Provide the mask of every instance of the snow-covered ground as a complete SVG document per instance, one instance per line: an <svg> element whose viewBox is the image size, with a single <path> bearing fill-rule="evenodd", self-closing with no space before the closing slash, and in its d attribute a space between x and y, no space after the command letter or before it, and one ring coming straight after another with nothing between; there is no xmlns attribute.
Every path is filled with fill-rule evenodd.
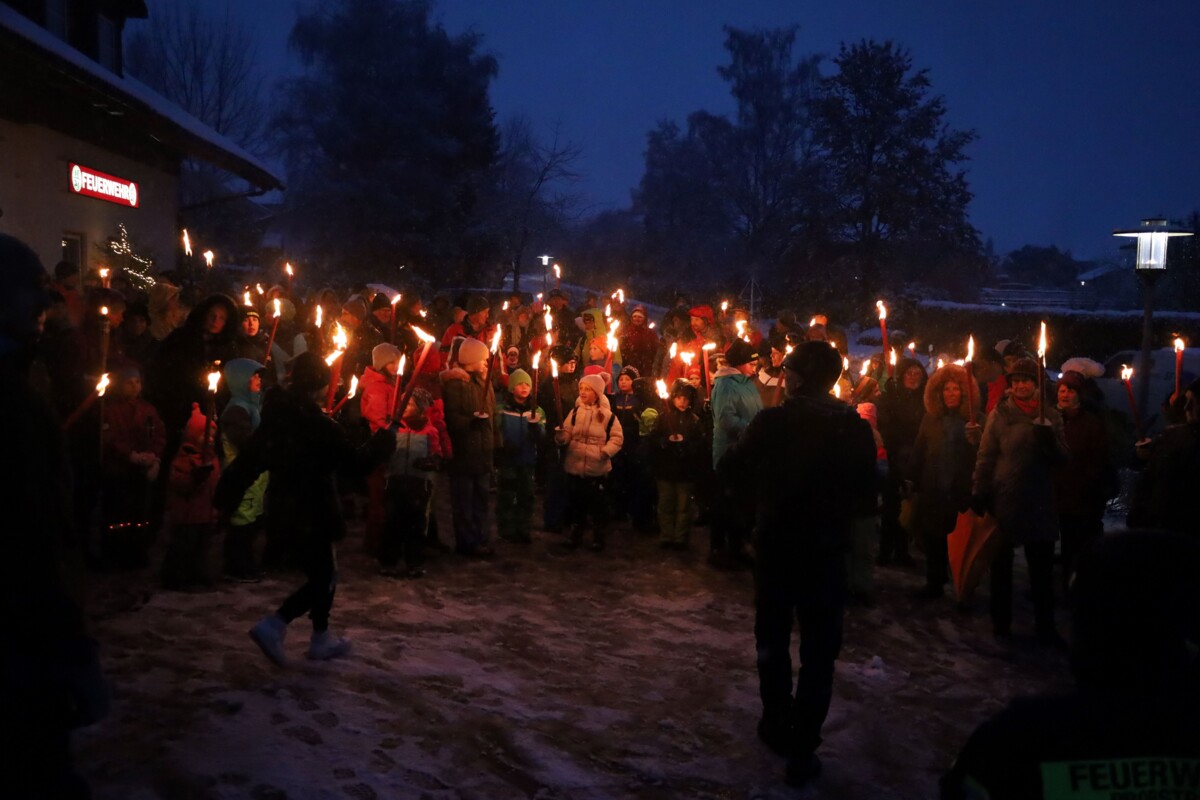
<svg viewBox="0 0 1200 800"><path fill-rule="evenodd" d="M499 558L485 563L440 556L418 582L378 578L353 529L339 551L342 573L332 624L354 640L355 653L339 662L306 662L307 620L293 624L288 645L293 664L284 671L269 665L245 634L255 620L275 607L300 578L282 574L255 585L226 584L208 593L169 593L158 590L149 574L95 577L89 611L115 693L113 712L103 722L76 735L79 764L99 798L538 798L935 798L937 780L973 728L1013 696L1068 686L1066 656L1034 646L1023 572L1018 574L1017 641L1004 649L992 642L984 592L972 613L957 611L949 600L928 604L907 597L922 579L916 571L877 569L881 602L871 609L850 609L823 749L824 773L816 784L798 793L782 786L783 763L754 738L758 712L750 574L715 572L699 556L668 553L626 529L614 533L608 552L561 554L556 537L536 532L534 545L500 545ZM707 532L699 531L692 548L699 553Z"/></svg>

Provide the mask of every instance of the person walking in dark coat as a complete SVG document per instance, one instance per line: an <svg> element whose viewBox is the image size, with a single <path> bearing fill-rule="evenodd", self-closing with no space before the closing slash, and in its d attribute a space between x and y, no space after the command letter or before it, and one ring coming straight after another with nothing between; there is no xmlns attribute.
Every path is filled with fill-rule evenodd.
<svg viewBox="0 0 1200 800"><path fill-rule="evenodd" d="M1068 459L1055 473L1055 496L1062 539L1062 569L1064 589L1069 587L1076 559L1085 546L1103 535L1103 516L1108 499L1115 490L1115 469L1110 461L1107 427L1102 413L1087 398L1091 395L1088 378L1077 371L1066 371L1060 379L1056 390L1058 410L1062 417L1065 438L1069 453Z"/></svg>
<svg viewBox="0 0 1200 800"><path fill-rule="evenodd" d="M1037 371L1041 367L1028 357L1015 363L1007 375L1012 394L1001 401L987 418L973 476L972 506L977 513L994 512L1003 541L991 564L991 612L994 634L1002 638L1011 634L1012 607L1013 547L1023 545L1029 568L1038 639L1051 645L1062 642L1054 627L1053 554L1058 534L1058 519L1053 489L1053 471L1067 461L1068 453L1060 414L1046 406L1044 419L1038 418Z"/></svg>
<svg viewBox="0 0 1200 800"><path fill-rule="evenodd" d="M925 412L924 395L927 376L924 368L916 359L902 358L896 368L896 380L889 381L878 403L879 428L888 456L888 478L884 485L880 537L880 550L878 562L882 565L892 564L911 565L913 561L908 551L908 532L899 524L904 482L914 480L911 464L918 431Z"/></svg>
<svg viewBox="0 0 1200 800"><path fill-rule="evenodd" d="M1146 465L1138 477L1128 515L1128 525L1176 531L1196 536L1198 527L1194 501L1196 488L1200 483L1200 380L1195 380L1185 389L1183 403L1184 423L1169 427L1157 436L1149 448Z"/></svg>
<svg viewBox="0 0 1200 800"><path fill-rule="evenodd" d="M1081 553L1074 583L1071 665L1077 688L1063 695L1019 698L975 730L941 783L942 800L1050 800L1054 798L1196 798L1200 785L1200 672L1196 644L1200 639L1200 597L1195 580L1200 571L1200 539L1164 532L1132 531L1103 537Z"/></svg>
<svg viewBox="0 0 1200 800"><path fill-rule="evenodd" d="M947 537L955 527L958 512L970 504L972 476L984 420L981 412L977 385L968 378L965 368L950 363L936 371L927 383L924 398L926 414L921 422L909 466L914 484L917 505L915 526L919 537L925 544L926 560L926 586L916 594L919 598L935 599L942 596L948 577ZM975 408L975 419L968 419L968 407Z"/></svg>
<svg viewBox="0 0 1200 800"><path fill-rule="evenodd" d="M822 740L820 733L831 703L834 664L841 647L843 613L846 600L846 554L851 526L862 517L873 517L876 503L876 448L871 427L850 407L828 394L842 373L841 355L825 342L804 342L784 361L788 398L781 406L760 411L718 464L722 478L752 493L756 501L756 609L755 632L762 713L758 734L775 751L788 756L787 782L799 786L818 776L821 764L815 753ZM793 697L790 646L791 629L799 621L801 666Z"/></svg>
<svg viewBox="0 0 1200 800"><path fill-rule="evenodd" d="M677 380L670 390L669 396L648 437L652 473L657 483L658 499L659 543L665 549L686 550L696 514L695 494L697 481L711 450L709 439L700 419L692 409L698 393L687 381Z"/></svg>
<svg viewBox="0 0 1200 800"><path fill-rule="evenodd" d="M329 621L337 579L334 543L344 537L345 529L335 477L337 473L363 475L389 458L396 444L392 430L380 430L360 449L354 448L344 430L325 414L320 406L331 379L330 368L315 354L305 352L293 360L287 388L271 390L264 400L261 423L233 464L241 469L224 475L243 475L242 484L229 493L239 500L262 469L269 470L268 505L282 529L290 535L307 582L285 600L275 613L262 618L249 633L268 659L279 666L287 665L283 647L287 625L307 612L312 622L312 634L307 654L310 659L330 659L349 653L350 642L329 632ZM257 472L247 468L248 463L262 468Z"/></svg>

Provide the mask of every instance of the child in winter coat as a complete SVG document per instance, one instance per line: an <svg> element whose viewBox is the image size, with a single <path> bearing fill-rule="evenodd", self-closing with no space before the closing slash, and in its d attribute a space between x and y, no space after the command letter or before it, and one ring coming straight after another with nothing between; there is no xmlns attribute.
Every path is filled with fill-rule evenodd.
<svg viewBox="0 0 1200 800"><path fill-rule="evenodd" d="M148 565L148 550L152 533L149 520L150 487L157 479L166 442L165 428L155 408L141 397L142 377L138 367L130 362L118 372L115 392L106 399L103 416L103 530L102 551L107 561L114 566L134 568Z"/></svg>
<svg viewBox="0 0 1200 800"><path fill-rule="evenodd" d="M234 461L261 421L262 393L265 367L261 363L245 358L231 360L223 367L224 379L230 393L230 400L220 418L219 430L222 471ZM243 496L237 508L230 516L223 546L224 570L227 577L240 582L255 582L260 578L254 555L254 540L261 527L269 474L264 470Z"/></svg>
<svg viewBox="0 0 1200 800"><path fill-rule="evenodd" d="M685 380L676 380L662 414L658 416L649 438L652 472L657 482L660 543L666 549L686 550L692 525L696 516L694 497L698 475L706 465L709 443L700 419L692 410L696 397L696 390Z"/></svg>
<svg viewBox="0 0 1200 800"><path fill-rule="evenodd" d="M182 443L172 462L168 483L165 516L169 529L169 541L162 565L161 582L165 589L178 589L208 585L211 581L208 571L208 547L214 527L215 517L212 499L219 477L218 460L214 444L215 424L201 412L198 404L193 403L190 417L184 429Z"/></svg>
<svg viewBox="0 0 1200 800"><path fill-rule="evenodd" d="M400 577L399 558L404 557L407 578L423 577L423 550L433 475L439 469L442 457L439 433L426 414L434 399L427 390L418 388L413 391L396 432L396 447L386 468L387 474L385 491L387 515L379 551L380 573L389 577Z"/></svg>
<svg viewBox="0 0 1200 800"><path fill-rule="evenodd" d="M392 400L401 353L397 347L389 343L381 343L372 349L372 365L365 368L359 386L359 392L361 416L367 423L372 434L389 426ZM364 548L370 553L376 553L382 538L386 515L385 502L386 466L380 465L366 477L367 496L366 523L364 535Z"/></svg>
<svg viewBox="0 0 1200 800"><path fill-rule="evenodd" d="M584 528L589 518L593 524L593 551L604 549L608 512L605 479L612 470L612 459L620 450L624 441L623 431L604 393L604 380L598 375L587 375L579 380L579 397L574 408L555 432L555 441L566 448L563 463L567 487L567 516L571 524L567 545L572 550L581 543Z"/></svg>
<svg viewBox="0 0 1200 800"><path fill-rule="evenodd" d="M538 445L545 433L545 412L539 407L534 407L531 399L532 379L524 369L516 369L508 377L508 391L498 404L495 420L499 448L496 459L498 469L496 511L498 536L507 542L530 543L534 503L534 472L538 457Z"/></svg>
<svg viewBox="0 0 1200 800"><path fill-rule="evenodd" d="M640 445L640 420L648 405L638 387L639 383L644 384L636 367L626 366L619 373L615 392L610 399L610 403L622 427L625 439L622 449L613 462L612 485L613 506L619 516L628 515L641 531L648 527L652 514L653 495L644 467L642 449Z"/></svg>

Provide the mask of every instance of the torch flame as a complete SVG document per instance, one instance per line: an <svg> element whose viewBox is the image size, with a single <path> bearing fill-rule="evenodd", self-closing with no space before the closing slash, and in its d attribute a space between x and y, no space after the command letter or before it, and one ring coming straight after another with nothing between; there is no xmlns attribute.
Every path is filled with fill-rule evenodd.
<svg viewBox="0 0 1200 800"><path fill-rule="evenodd" d="M863 378L867 376L870 370L870 360L869 358L863 359L860 374Z"/></svg>
<svg viewBox="0 0 1200 800"><path fill-rule="evenodd" d="M502 334L502 329L498 326L493 336L490 350L493 354L497 353Z"/></svg>
<svg viewBox="0 0 1200 800"><path fill-rule="evenodd" d="M895 366L897 363L897 355L895 349L891 347L890 352L889 361L891 365Z"/></svg>
<svg viewBox="0 0 1200 800"><path fill-rule="evenodd" d="M606 320L611 318L611 303L608 304L606 304L604 311Z"/></svg>
<svg viewBox="0 0 1200 800"><path fill-rule="evenodd" d="M343 354L343 350L335 350L324 359L327 366L332 366L333 363Z"/></svg>
<svg viewBox="0 0 1200 800"><path fill-rule="evenodd" d="M532 366L535 371L539 369L540 359L542 354L540 350L534 353L532 361Z"/></svg>
<svg viewBox="0 0 1200 800"><path fill-rule="evenodd" d="M658 379L655 383L658 396L664 400L669 399L669 393L664 379Z"/></svg>
<svg viewBox="0 0 1200 800"><path fill-rule="evenodd" d="M109 374L104 372L96 386L96 391L98 396L102 398L105 394L106 390L110 383Z"/></svg>
<svg viewBox="0 0 1200 800"><path fill-rule="evenodd" d="M966 358L966 362L972 362L974 359L974 344L973 335L969 335Z"/></svg>
<svg viewBox="0 0 1200 800"><path fill-rule="evenodd" d="M684 351L686 352L680 353L680 357L686 366L690 366L692 362L695 357L695 353L688 351Z"/></svg>
<svg viewBox="0 0 1200 800"><path fill-rule="evenodd" d="M789 355L794 351L794 347L789 344L785 346L785 355Z"/></svg>
<svg viewBox="0 0 1200 800"><path fill-rule="evenodd" d="M1185 348L1185 343L1183 339L1179 337L1176 337L1173 342L1175 352L1182 352Z"/></svg>
<svg viewBox="0 0 1200 800"><path fill-rule="evenodd" d="M556 279L561 279L561 268L559 264L555 263L553 267Z"/></svg>
<svg viewBox="0 0 1200 800"><path fill-rule="evenodd" d="M218 389L218 384L222 374L218 371L214 371L207 374L208 388L209 391L215 394Z"/></svg>
<svg viewBox="0 0 1200 800"><path fill-rule="evenodd" d="M842 362L843 360L843 372L849 371L850 365L849 358L844 356Z"/></svg>
<svg viewBox="0 0 1200 800"><path fill-rule="evenodd" d="M399 361L397 371L397 375L398 377L403 375L405 370L407 359L407 354L402 354Z"/></svg>
<svg viewBox="0 0 1200 800"><path fill-rule="evenodd" d="M882 300L878 300L876 304L878 311L878 318L881 320L886 320L887 316L887 310L886 306Z"/></svg>
<svg viewBox="0 0 1200 800"><path fill-rule="evenodd" d="M625 301L625 295L623 289L619 288L617 290L617 296L619 304L624 305Z"/></svg>
<svg viewBox="0 0 1200 800"><path fill-rule="evenodd" d="M410 326L412 331L417 335L419 339L427 344L435 341L435 337L427 333L417 326Z"/></svg>
<svg viewBox="0 0 1200 800"><path fill-rule="evenodd" d="M536 300L540 302L541 301L543 300L544 294L545 293L538 292L536 296Z"/></svg>
<svg viewBox="0 0 1200 800"><path fill-rule="evenodd" d="M815 316L810 319L809 328L814 327L817 323L816 317Z"/></svg>
<svg viewBox="0 0 1200 800"><path fill-rule="evenodd" d="M1121 373L1121 380L1126 382L1130 381L1133 375L1134 370L1130 367L1124 364L1123 363Z"/></svg>
<svg viewBox="0 0 1200 800"><path fill-rule="evenodd" d="M273 298L274 311L273 318L280 318L282 313L281 306L281 298Z"/></svg>
<svg viewBox="0 0 1200 800"><path fill-rule="evenodd" d="M289 261L289 263L285 263L284 269L286 274L290 277L294 277L294 271L292 266Z"/></svg>
<svg viewBox="0 0 1200 800"><path fill-rule="evenodd" d="M252 308L253 304L251 299L251 295L249 291L244 291L244 305Z"/></svg>
<svg viewBox="0 0 1200 800"><path fill-rule="evenodd" d="M345 399L352 399L355 395L357 391L359 381L357 376L352 376L350 385L349 390Z"/></svg>
<svg viewBox="0 0 1200 800"><path fill-rule="evenodd" d="M213 251L207 250L202 254L204 259L206 263L206 268L212 268L213 260L215 255Z"/></svg>
<svg viewBox="0 0 1200 800"><path fill-rule="evenodd" d="M397 293L394 298L390 301L392 306L395 307L399 303L402 298L402 293L398 292Z"/></svg>
<svg viewBox="0 0 1200 800"><path fill-rule="evenodd" d="M939 358L937 362L937 369L941 369L945 366L945 362L943 358Z"/></svg>
<svg viewBox="0 0 1200 800"><path fill-rule="evenodd" d="M321 305L316 305L315 321L315 325L318 329L322 327L323 321L323 309Z"/></svg>
<svg viewBox="0 0 1200 800"><path fill-rule="evenodd" d="M678 349L677 343L673 342L669 349L669 356L672 360L676 357Z"/></svg>
<svg viewBox="0 0 1200 800"><path fill-rule="evenodd" d="M509 301L505 300L502 305L502 310L504 311L508 311L509 307Z"/></svg>
<svg viewBox="0 0 1200 800"><path fill-rule="evenodd" d="M652 321L650 321L648 328L652 330L656 328L656 323Z"/></svg>
<svg viewBox="0 0 1200 800"><path fill-rule="evenodd" d="M333 342L336 349L340 351L345 351L348 347L348 336L340 323L335 323L335 330L333 338Z"/></svg>
<svg viewBox="0 0 1200 800"><path fill-rule="evenodd" d="M966 363L964 359L959 359L952 362L956 365L962 367L960 366L965 366L965 362Z"/></svg>
<svg viewBox="0 0 1200 800"><path fill-rule="evenodd" d="M721 303L720 308L722 312L727 312L730 301L724 300Z"/></svg>
<svg viewBox="0 0 1200 800"><path fill-rule="evenodd" d="M553 316L550 309L546 308L543 315L544 321L544 325L548 335L553 329Z"/></svg>
<svg viewBox="0 0 1200 800"><path fill-rule="evenodd" d="M736 334L740 339L745 335L746 321L743 319L739 319L735 321L735 328Z"/></svg>
<svg viewBox="0 0 1200 800"><path fill-rule="evenodd" d="M110 271L108 268L104 267L99 269L99 277L102 279L106 279L109 277Z"/></svg>
<svg viewBox="0 0 1200 800"><path fill-rule="evenodd" d="M907 348L910 352L915 354L916 346L915 341L910 341Z"/></svg>
<svg viewBox="0 0 1200 800"><path fill-rule="evenodd" d="M109 310L107 306L103 306L99 309L99 313L104 317L107 317L109 314Z"/></svg>
<svg viewBox="0 0 1200 800"><path fill-rule="evenodd" d="M557 378L559 374L558 369L558 365L557 361L553 358L550 359L552 377Z"/></svg>
<svg viewBox="0 0 1200 800"><path fill-rule="evenodd" d="M715 342L710 342L702 345L702 350L707 351L715 350L717 346Z"/></svg>
<svg viewBox="0 0 1200 800"><path fill-rule="evenodd" d="M256 283L256 289L258 294L260 295L264 295L265 293L264 289L261 283Z"/></svg>
<svg viewBox="0 0 1200 800"><path fill-rule="evenodd" d="M1046 324L1043 320L1040 325L1040 332L1037 353L1039 360L1044 359L1047 348Z"/></svg>
<svg viewBox="0 0 1200 800"><path fill-rule="evenodd" d="M833 387L833 391L832 392L835 398L840 399L841 395L841 387L839 383L835 383Z"/></svg>
<svg viewBox="0 0 1200 800"><path fill-rule="evenodd" d="M187 229L183 229L183 233L182 237L185 253L186 256L191 257L193 253L190 240Z"/></svg>
<svg viewBox="0 0 1200 800"><path fill-rule="evenodd" d="M424 309L420 309L418 313L422 318L426 318L427 316L427 311Z"/></svg>
<svg viewBox="0 0 1200 800"><path fill-rule="evenodd" d="M548 332L545 335L545 339L547 348L552 347L553 343L552 334Z"/></svg>

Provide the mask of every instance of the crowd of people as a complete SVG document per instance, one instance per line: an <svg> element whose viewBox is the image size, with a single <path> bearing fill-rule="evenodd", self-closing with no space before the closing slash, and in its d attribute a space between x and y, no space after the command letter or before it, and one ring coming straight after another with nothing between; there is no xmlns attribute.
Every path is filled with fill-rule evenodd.
<svg viewBox="0 0 1200 800"><path fill-rule="evenodd" d="M273 663L284 666L287 626L306 613L313 622L307 657L324 660L347 654L351 644L329 630L337 579L334 544L345 536L350 495L362 498L365 546L389 579L420 580L431 552L487 560L498 544L525 545L541 530L564 552L620 547L631 536L653 537L668 552L700 548L714 568L754 571L763 741L789 758L788 781L800 785L819 773L820 730L828 710L846 603L874 603L874 567L912 566L912 545L925 552L925 580L913 596L936 602L949 582L947 537L965 510L995 517L1002 538L990 565L990 615L996 637L1012 636L1013 549L1024 548L1040 642L1063 644L1054 622L1056 543L1065 587L1086 545L1101 538L1106 504L1119 490L1118 467L1131 462L1142 472L1130 509L1131 525L1191 533L1195 526L1187 495L1198 484L1198 383L1168 400L1171 426L1126 454L1084 358L1067 362L1054 382L1016 340L983 349L970 365L887 359L880 351L852 366L844 334L820 314L803 323L786 310L765 326L736 304L692 302L680 295L659 320L623 294L588 294L577 307L560 288L543 295L432 297L370 285L303 291L291 284L240 283L206 296L162 278L144 290L60 263L49 279L22 244L5 239L4 269L29 285L5 302L6 371L23 389L5 400L30 423L21 457L37 454L27 474L58 481L25 490L33 524L54 527L53 542L25 555L35 563L80 556L76 569L144 570L159 536L166 540L157 572L165 590L211 587L217 542L224 579L256 582L267 569L287 565L303 570L305 583L253 626L249 635ZM83 633L69 578L43 587L13 573L12 599L45 604L25 625ZM799 618L802 668L794 681L789 640ZM438 503L450 506L451 531L438 526Z"/></svg>

